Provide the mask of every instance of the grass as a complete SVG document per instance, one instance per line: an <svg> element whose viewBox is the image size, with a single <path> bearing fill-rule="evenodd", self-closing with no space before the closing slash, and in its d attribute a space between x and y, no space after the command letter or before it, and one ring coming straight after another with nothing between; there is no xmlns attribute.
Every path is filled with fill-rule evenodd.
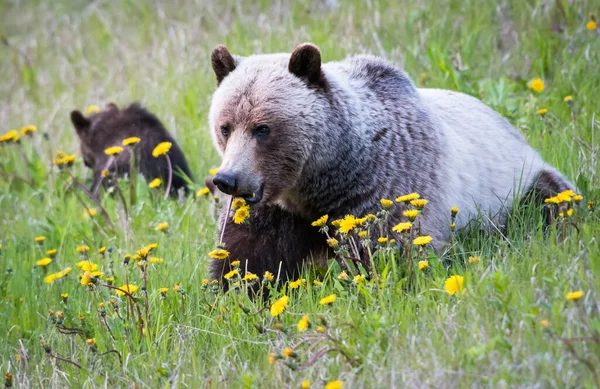
<svg viewBox="0 0 600 389"><path fill-rule="evenodd" d="M305 269L306 286L291 290L287 285L280 291L291 296L286 310L274 320L267 309L276 298L250 300L244 292L223 294L201 280L207 276L207 253L213 249L217 233L210 200L202 198L166 202L138 179L138 202L126 219L119 200L105 195L101 200L116 228L112 230L93 202L79 192L86 205L99 211L94 218L84 217L84 207L67 186L71 179L50 166L55 151L78 152L68 112L93 104L141 102L159 116L181 145L198 180L219 164L207 128L207 113L215 83L209 60L211 48L225 42L233 53L288 52L304 40L319 44L325 61L343 59L347 54L367 52L383 56L405 68L419 86L452 89L475 95L510 119L542 156L577 184L586 201L600 199L598 168L598 108L600 35L585 28L591 13L600 12L600 4L593 1L541 1L337 2L327 1L267 2L224 1L219 3L192 1L163 2L54 1L1 2L0 32L6 43L0 47L0 116L5 131L33 123L38 132L0 150L0 370L13 374L13 386L22 387L297 387L306 379L316 388L338 379L347 387L598 387L599 359L600 214L583 206L544 235L539 218L532 210L515 210L506 237L477 233L458 233L449 252L442 259L426 250L430 269L417 272L393 250L383 249L375 254L382 280L360 286L336 278L340 270L334 261L327 270ZM127 318L127 298L99 285L92 292L79 284L76 246L90 245L89 256L118 287L127 279L139 286L143 283L137 265L121 266L124 256L150 243L158 243L155 254L165 262L147 267L150 322L142 337L132 314ZM46 273L73 267L71 274L51 285L44 283L45 270L35 263L54 247L58 252ZM465 293L452 296L444 292L444 281L451 275L464 275ZM535 94L526 84L538 76L546 82L544 91ZM80 181L90 178L80 159L71 170ZM297 323L306 314L313 325L307 332L298 332ZM48 311L62 311L62 324L76 334L60 334L57 315ZM334 292L338 299L328 307L318 301ZM583 298L569 302L566 293L583 290ZM39 340L56 355L80 366L50 357ZM285 347L293 348L297 357L280 357ZM160 222L170 223L166 233L153 229ZM144 315L145 300L139 290L135 294ZM42 247L33 240L40 235L47 237ZM96 251L103 246L109 248L102 258ZM469 256L480 256L480 262L468 263ZM567 94L573 96L572 105L562 101ZM324 281L322 286L311 285L314 278ZM120 319L110 301L119 305ZM162 299L160 287L170 288ZM278 357L270 364L270 352Z"/></svg>

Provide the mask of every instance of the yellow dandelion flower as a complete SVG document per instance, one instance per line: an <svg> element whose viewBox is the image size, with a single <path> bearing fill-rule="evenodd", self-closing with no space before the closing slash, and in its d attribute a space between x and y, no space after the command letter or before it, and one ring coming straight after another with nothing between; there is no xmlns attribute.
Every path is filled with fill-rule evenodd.
<svg viewBox="0 0 600 389"><path fill-rule="evenodd" d="M418 193L409 193L411 194L404 195L397 198L396 197L396 202L400 203L402 202L406 204L411 203L409 202L417 199L421 197L420 196Z"/></svg>
<svg viewBox="0 0 600 389"><path fill-rule="evenodd" d="M393 203L393 201L388 199L381 199L380 202L383 208L387 210L388 209L392 207Z"/></svg>
<svg viewBox="0 0 600 389"><path fill-rule="evenodd" d="M250 210L249 206L246 205L241 207L236 210L234 216L233 215L233 220L235 224L241 224L243 223L249 218L250 214Z"/></svg>
<svg viewBox="0 0 600 389"><path fill-rule="evenodd" d="M97 210L94 208L89 208L84 210L84 216L94 217L97 213Z"/></svg>
<svg viewBox="0 0 600 389"><path fill-rule="evenodd" d="M105 169L101 171L101 176L102 178L106 178L109 174L109 171Z"/></svg>
<svg viewBox="0 0 600 389"><path fill-rule="evenodd" d="M233 270L225 274L224 277L226 279L230 279L235 276L239 274L238 268Z"/></svg>
<svg viewBox="0 0 600 389"><path fill-rule="evenodd" d="M163 231L167 230L169 225L168 224L167 222L160 222L155 228L156 231Z"/></svg>
<svg viewBox="0 0 600 389"><path fill-rule="evenodd" d="M575 203L579 203L583 200L583 196L579 195L574 195L572 199Z"/></svg>
<svg viewBox="0 0 600 389"><path fill-rule="evenodd" d="M28 125L21 128L20 133L24 136L29 135L37 131L37 127L33 125Z"/></svg>
<svg viewBox="0 0 600 389"><path fill-rule="evenodd" d="M401 222L392 228L393 231L400 233L411 230L412 224L411 222Z"/></svg>
<svg viewBox="0 0 600 389"><path fill-rule="evenodd" d="M597 28L597 23L593 20L587 21L586 28L591 31L595 31Z"/></svg>
<svg viewBox="0 0 600 389"><path fill-rule="evenodd" d="M35 241L38 243L43 243L46 239L46 237L44 236L39 236L35 238Z"/></svg>
<svg viewBox="0 0 600 389"><path fill-rule="evenodd" d="M54 283L54 281L58 278L56 273L53 273L48 275L44 278L44 282L50 284Z"/></svg>
<svg viewBox="0 0 600 389"><path fill-rule="evenodd" d="M430 236L419 236L413 240L413 244L421 246L424 246L428 244L432 241L432 237Z"/></svg>
<svg viewBox="0 0 600 389"><path fill-rule="evenodd" d="M242 279L244 281L251 281L256 279L259 277L256 274L249 272L248 271Z"/></svg>
<svg viewBox="0 0 600 389"><path fill-rule="evenodd" d="M90 338L86 340L86 343L91 346L92 346L96 345L96 341L95 338Z"/></svg>
<svg viewBox="0 0 600 389"><path fill-rule="evenodd" d="M289 301L289 297L287 296L282 296L282 297L275 301L272 305L270 309L270 312L273 317L275 317L279 315L284 311L287 306Z"/></svg>
<svg viewBox="0 0 600 389"><path fill-rule="evenodd" d="M232 208L239 208L245 206L246 206L246 202L243 198L239 197L237 197L232 200Z"/></svg>
<svg viewBox="0 0 600 389"><path fill-rule="evenodd" d="M369 222L373 222L378 219L377 218L376 215L372 214L367 214L365 217L365 219Z"/></svg>
<svg viewBox="0 0 600 389"><path fill-rule="evenodd" d="M455 275L450 277L445 281L444 285L444 289L448 294L453 295L460 292L463 292L464 288L464 277L459 275Z"/></svg>
<svg viewBox="0 0 600 389"><path fill-rule="evenodd" d="M566 96L563 100L565 101L563 102L568 102L566 103L572 102L573 98L571 95Z"/></svg>
<svg viewBox="0 0 600 389"><path fill-rule="evenodd" d="M123 148L119 146L111 146L113 147L106 148L104 151L105 154L108 155L114 156L120 154L123 150Z"/></svg>
<svg viewBox="0 0 600 389"><path fill-rule="evenodd" d="M149 260L149 262L155 264L159 264L164 262L164 259L160 257L150 257Z"/></svg>
<svg viewBox="0 0 600 389"><path fill-rule="evenodd" d="M306 380L304 381L302 381L301 386L302 389L309 389L311 385L310 381Z"/></svg>
<svg viewBox="0 0 600 389"><path fill-rule="evenodd" d="M213 169L209 169L209 173L213 176L215 176L218 172L219 169L217 168L211 168Z"/></svg>
<svg viewBox="0 0 600 389"><path fill-rule="evenodd" d="M158 158L159 156L167 154L171 147L172 147L172 143L170 142L160 142L154 149L152 153L153 157Z"/></svg>
<svg viewBox="0 0 600 389"><path fill-rule="evenodd" d="M178 283L174 284L173 290L177 292L179 292L180 291L182 287L182 283Z"/></svg>
<svg viewBox="0 0 600 389"><path fill-rule="evenodd" d="M427 270L429 267L429 262L427 260L423 260L418 262L418 266L419 270Z"/></svg>
<svg viewBox="0 0 600 389"><path fill-rule="evenodd" d="M160 178L155 178L150 182L148 186L152 189L158 188L161 185L162 181Z"/></svg>
<svg viewBox="0 0 600 389"><path fill-rule="evenodd" d="M470 256L468 259L468 263L472 264L480 262L480 257L476 256Z"/></svg>
<svg viewBox="0 0 600 389"><path fill-rule="evenodd" d="M323 215L317 220L313 222L312 223L311 225L315 227L323 227L327 223L329 215Z"/></svg>
<svg viewBox="0 0 600 389"><path fill-rule="evenodd" d="M93 275L89 272L86 271L82 276L81 274L80 284L84 286L91 286L94 284Z"/></svg>
<svg viewBox="0 0 600 389"><path fill-rule="evenodd" d="M126 294L125 292L132 294L136 292L139 288L138 286L130 284L125 284L119 287L120 290L115 290L115 291L117 294L118 295L124 296Z"/></svg>
<svg viewBox="0 0 600 389"><path fill-rule="evenodd" d="M41 259L36 262L37 265L41 267L45 267L52 263L52 259L47 257L42 259Z"/></svg>
<svg viewBox="0 0 600 389"><path fill-rule="evenodd" d="M85 271L92 272L97 270L98 269L98 265L86 260L82 260L84 261L78 261L76 265L83 271Z"/></svg>
<svg viewBox="0 0 600 389"><path fill-rule="evenodd" d="M313 285L316 286L322 286L323 284L324 283L318 280L313 280Z"/></svg>
<svg viewBox="0 0 600 389"><path fill-rule="evenodd" d="M407 210L403 212L403 215L408 218L411 222L415 220L419 213L419 211L417 210Z"/></svg>
<svg viewBox="0 0 600 389"><path fill-rule="evenodd" d="M540 326L541 326L545 328L550 326L550 324L548 320L542 320L539 322Z"/></svg>
<svg viewBox="0 0 600 389"><path fill-rule="evenodd" d="M348 276L346 272L347 271L343 271L338 275L338 279L343 280L348 280Z"/></svg>
<svg viewBox="0 0 600 389"><path fill-rule="evenodd" d="M231 266L235 267L239 267L241 262L238 260L233 261L231 262Z"/></svg>
<svg viewBox="0 0 600 389"><path fill-rule="evenodd" d="M274 275L270 272L269 271L265 271L264 276L263 274L263 279L267 281L272 281L274 279Z"/></svg>
<svg viewBox="0 0 600 389"><path fill-rule="evenodd" d="M529 86L533 91L537 93L541 93L544 90L545 86L544 82L540 78L536 78L531 81L530 82Z"/></svg>
<svg viewBox="0 0 600 389"><path fill-rule="evenodd" d="M295 355L294 350L289 347L285 347L282 353L282 355L285 357L293 357Z"/></svg>
<svg viewBox="0 0 600 389"><path fill-rule="evenodd" d="M276 359L276 355L272 353L271 352L268 356L269 364L274 364L274 363Z"/></svg>
<svg viewBox="0 0 600 389"><path fill-rule="evenodd" d="M142 140L138 137L130 137L128 138L127 138L122 141L122 145L125 146L134 145L140 142Z"/></svg>
<svg viewBox="0 0 600 389"><path fill-rule="evenodd" d="M428 200L424 199L417 199L410 201L410 204L419 209L423 209L428 202Z"/></svg>
<svg viewBox="0 0 600 389"><path fill-rule="evenodd" d="M542 116L546 114L548 111L548 109L544 108L540 109L537 112L537 114Z"/></svg>
<svg viewBox="0 0 600 389"><path fill-rule="evenodd" d="M95 105L88 105L83 113L87 116L100 112L100 110L99 106Z"/></svg>
<svg viewBox="0 0 600 389"><path fill-rule="evenodd" d="M354 216L350 215L346 215L343 220L341 219L339 227L339 231L344 234L347 234L353 230L356 226L356 219Z"/></svg>
<svg viewBox="0 0 600 389"><path fill-rule="evenodd" d="M299 288L302 284L302 279L298 279L298 280L290 282L289 285L290 289L295 289Z"/></svg>
<svg viewBox="0 0 600 389"><path fill-rule="evenodd" d="M337 249L339 247L339 243L337 239L333 238L328 238L326 242L330 248Z"/></svg>
<svg viewBox="0 0 600 389"><path fill-rule="evenodd" d="M61 298L64 300L68 299L69 295L68 293L63 293L62 295L61 293Z"/></svg>
<svg viewBox="0 0 600 389"><path fill-rule="evenodd" d="M378 243L383 244L387 243L388 242L388 238L386 237L379 237L378 239Z"/></svg>
<svg viewBox="0 0 600 389"><path fill-rule="evenodd" d="M319 325L316 327L316 331L318 332L322 332L321 333L325 332L325 327L321 325Z"/></svg>
<svg viewBox="0 0 600 389"><path fill-rule="evenodd" d="M99 248L98 251L99 254L104 254L106 252L106 248L107 247L103 246Z"/></svg>
<svg viewBox="0 0 600 389"><path fill-rule="evenodd" d="M162 287L164 288L160 288L159 291L162 295L166 295L168 293L169 289L168 287Z"/></svg>
<svg viewBox="0 0 600 389"><path fill-rule="evenodd" d="M577 291L571 292L566 295L566 299L574 301L574 300L578 300L584 296L584 292L580 290L581 291Z"/></svg>
<svg viewBox="0 0 600 389"><path fill-rule="evenodd" d="M554 196L549 198L544 199L544 203L549 203L558 204L562 202L562 201L558 196Z"/></svg>
<svg viewBox="0 0 600 389"><path fill-rule="evenodd" d="M212 258L222 260L226 259L229 255L229 253L227 250L221 249L217 249L212 251L207 255Z"/></svg>
<svg viewBox="0 0 600 389"><path fill-rule="evenodd" d="M70 267L65 268L62 272L64 277L65 276L66 276L71 272L72 268Z"/></svg>
<svg viewBox="0 0 600 389"><path fill-rule="evenodd" d="M56 255L57 251L57 249L52 249L47 251L47 255L50 257L54 257Z"/></svg>
<svg viewBox="0 0 600 389"><path fill-rule="evenodd" d="M304 315L300 321L298 322L297 327L298 331L302 332L306 331L309 327L309 319L308 315Z"/></svg>
<svg viewBox="0 0 600 389"><path fill-rule="evenodd" d="M205 187L196 192L196 197L199 197L208 195L210 192L209 188Z"/></svg>
<svg viewBox="0 0 600 389"><path fill-rule="evenodd" d="M588 200L587 208L590 210L594 207L595 203L595 202L590 200L589 202Z"/></svg>
<svg viewBox="0 0 600 389"><path fill-rule="evenodd" d="M343 387L343 381L339 380L335 380L337 381L331 381L326 384L325 389L342 389Z"/></svg>
<svg viewBox="0 0 600 389"><path fill-rule="evenodd" d="M357 274L353 279L353 283L357 285L365 282L365 276L360 274Z"/></svg>
<svg viewBox="0 0 600 389"><path fill-rule="evenodd" d="M331 304L336 301L336 294L331 294L321 299L319 303L321 304L319 305L327 305Z"/></svg>
<svg viewBox="0 0 600 389"><path fill-rule="evenodd" d="M368 233L366 233L368 232L363 230L358 233L358 237L362 239L368 238L367 237Z"/></svg>
<svg viewBox="0 0 600 389"><path fill-rule="evenodd" d="M450 229L453 230L455 230L456 226L456 225L455 223L451 223L450 225Z"/></svg>
<svg viewBox="0 0 600 389"><path fill-rule="evenodd" d="M89 251L90 249L90 247L86 245L81 245L76 248L76 252L77 251L81 253L84 253Z"/></svg>
<svg viewBox="0 0 600 389"><path fill-rule="evenodd" d="M451 209L451 214L452 216L456 216L459 211L458 207L454 206Z"/></svg>

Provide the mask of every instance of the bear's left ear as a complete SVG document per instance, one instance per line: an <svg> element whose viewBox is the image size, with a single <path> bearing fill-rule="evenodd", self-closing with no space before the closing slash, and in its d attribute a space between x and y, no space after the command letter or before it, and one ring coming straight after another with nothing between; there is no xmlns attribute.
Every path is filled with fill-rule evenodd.
<svg viewBox="0 0 600 389"><path fill-rule="evenodd" d="M224 45L219 45L213 49L211 56L211 63L217 79L217 86L220 85L224 78L230 73L235 70L237 64L235 59Z"/></svg>
<svg viewBox="0 0 600 389"><path fill-rule="evenodd" d="M322 76L321 67L321 55L318 47L310 43L303 43L296 48L291 55L288 67L290 72L300 78L305 79L310 83L318 83Z"/></svg>
<svg viewBox="0 0 600 389"><path fill-rule="evenodd" d="M77 134L81 136L82 135L87 132L91 124L90 120L85 117L79 110L75 110L71 112L71 120L76 130Z"/></svg>

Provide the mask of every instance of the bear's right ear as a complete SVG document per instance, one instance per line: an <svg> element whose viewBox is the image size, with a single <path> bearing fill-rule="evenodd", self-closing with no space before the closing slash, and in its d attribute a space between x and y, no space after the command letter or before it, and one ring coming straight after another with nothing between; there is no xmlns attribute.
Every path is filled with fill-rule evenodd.
<svg viewBox="0 0 600 389"><path fill-rule="evenodd" d="M288 66L290 72L300 78L308 80L309 83L313 84L318 83L321 79L322 74L321 69L321 55L318 47L310 43L304 43L300 45L292 52Z"/></svg>
<svg viewBox="0 0 600 389"><path fill-rule="evenodd" d="M89 119L87 119L79 110L75 110L71 112L71 120L75 128L78 135L82 135L83 134L89 129L91 123Z"/></svg>
<svg viewBox="0 0 600 389"><path fill-rule="evenodd" d="M217 79L217 85L220 85L223 79L230 73L235 70L236 66L236 62L231 54L228 50L224 45L217 45L213 50L211 56L211 63Z"/></svg>

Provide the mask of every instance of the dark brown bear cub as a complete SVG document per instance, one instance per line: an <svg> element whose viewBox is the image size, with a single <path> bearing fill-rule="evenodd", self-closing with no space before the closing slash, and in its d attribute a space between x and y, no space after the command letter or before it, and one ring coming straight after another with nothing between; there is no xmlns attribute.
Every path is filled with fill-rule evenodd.
<svg viewBox="0 0 600 389"><path fill-rule="evenodd" d="M148 182L158 177L163 183L167 182L169 172L167 158L154 158L152 153L156 145L162 142L171 142L172 146L168 152L172 167L172 179L171 194L176 195L180 187L187 192L187 182L193 178L184 155L175 141L157 117L135 102L124 109L119 109L116 105L111 103L105 110L92 114L87 117L77 110L71 111L71 120L79 137L82 156L86 165L93 170L93 181L91 191L95 194L102 181L102 171L107 170L122 175L130 173L131 149L135 153L134 157L135 165ZM136 137L141 140L133 147L124 147L123 151L111 162L112 157L105 153L106 149L113 146L122 146L124 139Z"/></svg>

